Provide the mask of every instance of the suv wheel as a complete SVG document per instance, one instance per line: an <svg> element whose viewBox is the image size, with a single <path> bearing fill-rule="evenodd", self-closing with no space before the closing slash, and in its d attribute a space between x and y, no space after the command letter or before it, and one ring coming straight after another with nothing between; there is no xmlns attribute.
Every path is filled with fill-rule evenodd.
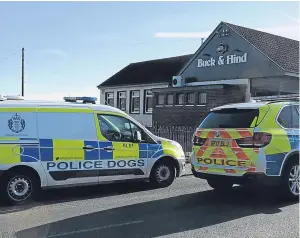
<svg viewBox="0 0 300 238"><path fill-rule="evenodd" d="M152 170L150 180L152 184L156 187L161 188L170 186L173 182L175 178L175 167L169 161L163 160L162 160L155 165Z"/></svg>
<svg viewBox="0 0 300 238"><path fill-rule="evenodd" d="M282 188L284 192L284 193L288 199L297 200L299 199L300 181L300 169L299 162L298 158L291 160L285 167L283 174L283 181Z"/></svg>

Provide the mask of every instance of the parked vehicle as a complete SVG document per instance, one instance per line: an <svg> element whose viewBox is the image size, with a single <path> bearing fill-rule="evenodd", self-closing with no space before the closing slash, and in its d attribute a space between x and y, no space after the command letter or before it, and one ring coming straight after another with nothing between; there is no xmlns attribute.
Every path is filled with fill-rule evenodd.
<svg viewBox="0 0 300 238"><path fill-rule="evenodd" d="M150 180L156 187L166 187L172 184L175 178L180 176L185 166L185 156L181 146L177 142L156 136L135 120L119 109L108 106L94 104L96 99L87 97L71 98L65 98L65 102L37 102L1 97L0 108L0 197L13 204L18 204L32 198L40 189L79 185L88 185L108 182L141 179ZM85 103L78 103L80 100Z"/></svg>
<svg viewBox="0 0 300 238"><path fill-rule="evenodd" d="M299 195L299 181L300 177L299 158L299 102L289 101L276 101L266 101L234 104L222 106L212 109L209 115L205 118L196 131L193 138L192 171L195 177L206 179L209 185L214 189L223 190L231 188L235 184L244 184L250 181L259 183L265 185L273 185L281 187L280 192L288 196L286 197L298 199Z"/></svg>

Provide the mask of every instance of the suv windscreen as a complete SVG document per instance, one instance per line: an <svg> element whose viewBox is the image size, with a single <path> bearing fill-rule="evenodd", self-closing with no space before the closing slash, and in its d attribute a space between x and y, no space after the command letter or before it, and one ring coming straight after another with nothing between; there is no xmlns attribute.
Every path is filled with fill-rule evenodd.
<svg viewBox="0 0 300 238"><path fill-rule="evenodd" d="M211 128L250 128L252 125L253 121L258 115L259 111L256 109L222 109L224 110L215 111L211 112L203 121L200 125L199 127L202 128L206 129Z"/></svg>

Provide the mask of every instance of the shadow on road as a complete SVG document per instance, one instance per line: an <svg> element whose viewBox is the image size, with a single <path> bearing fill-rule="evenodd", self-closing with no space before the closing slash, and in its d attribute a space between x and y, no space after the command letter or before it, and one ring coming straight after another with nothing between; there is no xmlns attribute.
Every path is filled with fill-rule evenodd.
<svg viewBox="0 0 300 238"><path fill-rule="evenodd" d="M267 191L263 191L259 193L251 193L251 191L239 188L235 188L231 192L224 194L220 194L211 190L207 191L183 195L166 199L147 202L116 208L75 217L33 228L21 231L15 234L17 238L38 237L80 237L84 238L103 237L152 237L173 234L179 232L197 229L257 214L263 213L272 214L280 212L282 207L292 204L290 203L284 203L278 198Z"/></svg>

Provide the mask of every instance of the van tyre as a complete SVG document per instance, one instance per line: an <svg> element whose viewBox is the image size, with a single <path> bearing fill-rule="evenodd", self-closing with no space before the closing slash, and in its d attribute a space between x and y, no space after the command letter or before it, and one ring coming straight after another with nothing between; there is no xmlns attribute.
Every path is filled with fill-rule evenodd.
<svg viewBox="0 0 300 238"><path fill-rule="evenodd" d="M150 181L153 186L157 188L162 188L170 186L173 182L175 178L175 169L174 165L170 162L165 160L163 160L154 165L154 166L151 172L151 174Z"/></svg>
<svg viewBox="0 0 300 238"><path fill-rule="evenodd" d="M226 191L231 189L233 185L233 183L232 182L227 180L223 178L209 178L211 179L207 179L207 181L208 185L217 191Z"/></svg>
<svg viewBox="0 0 300 238"><path fill-rule="evenodd" d="M1 190L0 194L3 195L4 201L6 203L10 205L19 205L24 204L30 201L34 198L35 198L40 187L40 186L36 177L28 174L24 174L16 173L12 172L3 178L3 180L1 184Z"/></svg>
<svg viewBox="0 0 300 238"><path fill-rule="evenodd" d="M300 173L299 158L300 157L295 157L287 163L285 167L283 172L282 183L282 189L285 197L290 200L299 200Z"/></svg>

